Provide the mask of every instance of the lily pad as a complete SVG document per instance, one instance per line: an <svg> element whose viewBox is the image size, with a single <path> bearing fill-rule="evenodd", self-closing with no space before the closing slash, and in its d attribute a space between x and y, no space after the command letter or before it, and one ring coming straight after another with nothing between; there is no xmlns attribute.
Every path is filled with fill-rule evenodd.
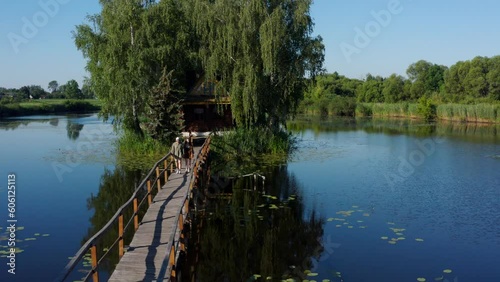
<svg viewBox="0 0 500 282"><path fill-rule="evenodd" d="M308 273L307 276L313 277L318 275L318 273L310 272L312 273Z"/></svg>
<svg viewBox="0 0 500 282"><path fill-rule="evenodd" d="M452 273L452 270L450 269L447 269L443 270L443 273L448 273L446 274Z"/></svg>
<svg viewBox="0 0 500 282"><path fill-rule="evenodd" d="M417 281L421 282L425 282L427 280L424 278L417 278Z"/></svg>
<svg viewBox="0 0 500 282"><path fill-rule="evenodd" d="M389 238L386 236L382 236L381 239L383 240L387 240Z"/></svg>
<svg viewBox="0 0 500 282"><path fill-rule="evenodd" d="M415 241L419 242L423 242L424 240L420 238L416 238Z"/></svg>

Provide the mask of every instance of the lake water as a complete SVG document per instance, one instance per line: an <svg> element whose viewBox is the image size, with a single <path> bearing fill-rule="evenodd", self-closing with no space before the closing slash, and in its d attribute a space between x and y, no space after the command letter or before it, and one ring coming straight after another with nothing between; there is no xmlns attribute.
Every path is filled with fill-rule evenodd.
<svg viewBox="0 0 500 282"><path fill-rule="evenodd" d="M197 222L202 224L202 229L191 237L191 242L200 250L196 269L199 281L264 281L288 279L324 281L416 281L419 277L431 281L500 281L500 125L427 124L415 121L338 119L332 120L301 119L288 125L298 138L298 149L288 163L261 171L266 178L263 186L260 177L255 183L243 179L236 181L233 195L229 198L210 198L206 210L199 212ZM16 173L16 192L17 245L22 251L16 255L16 276L7 273L7 258L0 257L0 281L52 281L89 236L99 229L129 197L142 175L141 171L130 171L117 166L114 144L116 137L111 124L99 121L96 115L27 117L0 121L0 231L0 251L7 250L7 174ZM68 281L79 280L87 266L82 264ZM110 261L101 278L104 282L115 261Z"/></svg>
<svg viewBox="0 0 500 282"><path fill-rule="evenodd" d="M92 195L98 195L105 170L114 171L115 163L114 144L115 136L111 124L99 121L96 115L75 115L73 116L33 116L21 118L0 120L0 228L0 249L3 253L0 259L0 281L52 281L76 252L92 227L90 219L94 216L94 210L89 204ZM8 217L7 174L15 173L16 185L16 247L20 248L20 253L16 253L16 275L9 274L6 255L9 234L6 230ZM81 278L81 272L72 281Z"/></svg>
<svg viewBox="0 0 500 282"><path fill-rule="evenodd" d="M289 128L298 136L298 149L288 164L266 171L265 195L248 180L237 181L232 199L212 200L208 212L201 221L205 227L200 236L200 253L197 274L201 281L277 281L285 279L320 281L417 281L418 277L430 281L500 281L500 159L500 127L491 125L427 124L418 121L345 119L325 120L303 119L289 123Z"/></svg>

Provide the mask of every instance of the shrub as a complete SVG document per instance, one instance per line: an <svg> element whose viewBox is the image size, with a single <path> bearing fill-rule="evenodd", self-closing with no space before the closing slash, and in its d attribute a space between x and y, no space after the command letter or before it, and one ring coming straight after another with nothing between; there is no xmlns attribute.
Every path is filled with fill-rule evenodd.
<svg viewBox="0 0 500 282"><path fill-rule="evenodd" d="M417 106L417 111L420 116L427 121L435 119L436 115L436 106L431 102L432 101L424 96L420 98L419 98Z"/></svg>

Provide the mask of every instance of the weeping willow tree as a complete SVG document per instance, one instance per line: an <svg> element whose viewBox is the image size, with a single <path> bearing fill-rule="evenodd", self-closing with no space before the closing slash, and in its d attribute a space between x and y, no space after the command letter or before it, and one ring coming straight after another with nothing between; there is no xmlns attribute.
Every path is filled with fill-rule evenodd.
<svg viewBox="0 0 500 282"><path fill-rule="evenodd" d="M151 91L158 83L164 67L168 65L173 71L172 86L176 88L183 85L186 70L190 69L192 60L195 54L192 44L193 40L190 35L189 25L185 25L185 19L179 1L175 0L152 1L148 0L100 0L102 10L100 14L93 15L88 17L88 23L77 26L74 35L76 45L87 60L87 68L91 76L92 88L99 99L103 101L102 116L106 119L112 115L119 124L123 124L125 129L130 129L143 136L140 119L148 109L147 105L151 97Z"/></svg>
<svg viewBox="0 0 500 282"><path fill-rule="evenodd" d="M312 0L184 0L186 13L191 20L200 44L199 54L207 79L218 82L218 88L229 92L233 114L237 124L247 127L258 124L265 124L275 128L286 120L295 111L304 91L306 77L313 77L322 70L322 64L324 57L324 48L321 37L312 37L313 23L309 10Z"/></svg>

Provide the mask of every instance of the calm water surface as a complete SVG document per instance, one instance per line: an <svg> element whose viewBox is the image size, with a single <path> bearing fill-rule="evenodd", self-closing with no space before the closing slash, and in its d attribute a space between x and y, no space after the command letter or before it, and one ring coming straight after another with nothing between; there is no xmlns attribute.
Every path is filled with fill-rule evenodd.
<svg viewBox="0 0 500 282"><path fill-rule="evenodd" d="M17 220L16 245L20 250L16 257L16 275L8 274L5 253L0 257L0 281L52 281L80 247L92 225L90 221L94 214L94 210L90 205L90 197L99 193L103 175L106 170L114 171L115 156L113 142L116 138L111 125L98 120L96 115L79 115L75 116L33 116L22 118L0 120L0 208L0 250L6 252L7 248L7 175L13 172L16 176L16 211L15 216ZM81 272L72 281L81 278Z"/></svg>
<svg viewBox="0 0 500 282"><path fill-rule="evenodd" d="M500 214L500 149L499 126L444 124L428 125L417 122L389 121L339 120L335 122L316 122L316 129L311 126L302 127L300 121L291 126L301 136L300 149L294 161L289 164L289 169L303 184L306 205L319 211L327 220L324 226L323 245L333 244L331 250L325 249L315 267L321 278L330 278L332 270L341 272L344 281L415 281L420 277L432 281L442 276L444 269L451 269L452 273L443 276L449 281L500 281ZM338 220L328 221L328 217L345 219L348 224ZM345 217L338 212L342 211L351 211ZM395 244L390 244L391 238L399 238Z"/></svg>
<svg viewBox="0 0 500 282"><path fill-rule="evenodd" d="M323 281L416 281L419 277L431 281L500 281L500 159L500 126L445 124L436 125L413 121L356 120L352 119L320 120L306 119L289 123L289 127L299 138L298 151L288 164L267 171L265 193L274 198L253 191L253 184L242 181L238 184L231 200L223 199L212 204L201 234L201 255L197 274L201 281L256 281L289 279Z"/></svg>
<svg viewBox="0 0 500 282"><path fill-rule="evenodd" d="M419 277L431 281L500 281L500 126L448 124L433 125L410 121L388 121L341 119L327 120L303 119L288 124L298 138L298 150L288 163L262 171L266 179L264 183L238 179L231 197L208 199L209 205L194 216L203 228L190 237L200 250L196 270L199 281L279 281L287 279L324 281L416 281ZM7 193L6 186L8 173L16 173L17 226L16 239L21 252L16 255L16 276L8 275L5 257L0 258L0 281L51 281L86 240L107 221L132 192L142 175L141 171L130 171L117 166L113 142L116 138L111 125L103 123L94 115L78 116L49 116L0 120L0 208L0 251L6 251ZM103 267L103 281L114 264L113 260ZM99 247L104 248L113 240L110 235ZM69 281L80 280L81 273L76 271ZM89 269L84 265L79 265L78 270ZM452 273L442 273L447 268Z"/></svg>

